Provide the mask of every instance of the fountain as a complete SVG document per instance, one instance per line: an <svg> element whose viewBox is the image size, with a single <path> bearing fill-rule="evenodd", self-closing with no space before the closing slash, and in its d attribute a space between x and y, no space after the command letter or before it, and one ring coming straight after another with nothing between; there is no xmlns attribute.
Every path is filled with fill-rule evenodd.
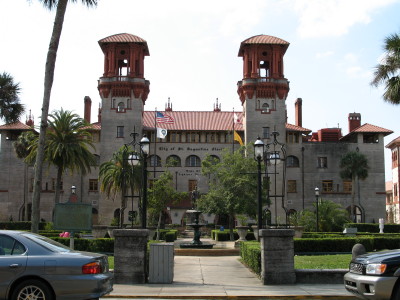
<svg viewBox="0 0 400 300"><path fill-rule="evenodd" d="M184 243L180 244L180 248L187 248L206 249L212 249L214 245L209 243L204 243L200 241L201 233L200 228L206 225L204 224L199 224L199 217L202 212L197 210L198 209L193 209L185 211L188 214L193 214L194 216L194 223L188 224L186 224L194 229L194 237L191 243ZM192 193L192 207L195 207L195 202L197 198L198 194L197 187Z"/></svg>

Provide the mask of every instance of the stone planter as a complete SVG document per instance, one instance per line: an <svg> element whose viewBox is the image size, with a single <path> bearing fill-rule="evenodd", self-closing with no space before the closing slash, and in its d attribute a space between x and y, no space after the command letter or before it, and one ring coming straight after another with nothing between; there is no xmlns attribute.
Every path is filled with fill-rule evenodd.
<svg viewBox="0 0 400 300"><path fill-rule="evenodd" d="M304 231L304 227L302 226L295 226L290 228L295 230L295 233L294 238L301 238Z"/></svg>
<svg viewBox="0 0 400 300"><path fill-rule="evenodd" d="M116 229L118 229L118 226L108 226L107 228L107 232L110 237L110 238L114 238L113 230Z"/></svg>
<svg viewBox="0 0 400 300"><path fill-rule="evenodd" d="M248 226L236 226L237 231L239 236L239 240L237 241L246 241L246 236L248 232Z"/></svg>
<svg viewBox="0 0 400 300"><path fill-rule="evenodd" d="M92 228L92 234L94 238L104 238L107 232L107 230L108 226L104 225L93 225Z"/></svg>
<svg viewBox="0 0 400 300"><path fill-rule="evenodd" d="M252 225L251 227L253 230L254 236L256 240L259 240L258 235L259 237L259 233L258 226L256 225Z"/></svg>

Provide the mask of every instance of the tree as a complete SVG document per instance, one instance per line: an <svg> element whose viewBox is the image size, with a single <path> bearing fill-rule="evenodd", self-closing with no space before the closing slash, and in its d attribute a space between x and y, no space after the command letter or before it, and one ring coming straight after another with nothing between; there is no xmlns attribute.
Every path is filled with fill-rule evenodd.
<svg viewBox="0 0 400 300"><path fill-rule="evenodd" d="M256 201L257 181L256 179L257 169L256 163L250 154L244 155L244 147L234 152L224 150L221 162L211 156L207 156L202 163L202 175L209 175L209 190L207 194L201 196L197 201L197 205L199 209L205 212L219 214L227 214L229 218L230 239L233 240L233 222L236 214L242 214L255 215L257 205ZM247 149L247 152L251 152L251 149Z"/></svg>
<svg viewBox="0 0 400 300"><path fill-rule="evenodd" d="M318 232L331 232L342 231L344 224L348 222L349 220L346 210L339 204L329 200L321 200L318 206L318 215L319 219L318 226ZM303 226L305 231L315 231L316 227L316 203L313 203L314 209L313 211L309 210L305 210L289 217L292 219L295 218L298 225Z"/></svg>
<svg viewBox="0 0 400 300"><path fill-rule="evenodd" d="M371 85L377 87L382 84L385 84L385 91L383 95L384 100L393 104L400 104L400 38L400 34L393 34L385 38L384 44L385 56L380 64L375 67L374 76Z"/></svg>
<svg viewBox="0 0 400 300"><path fill-rule="evenodd" d="M365 180L368 176L368 171L369 167L368 165L368 161L365 155L356 151L351 151L346 154L341 158L340 165L341 170L340 175L342 179L351 179L352 183L352 189L351 193L352 195L351 212L350 214L352 222L355 222L354 210L355 206L355 186L358 179Z"/></svg>
<svg viewBox="0 0 400 300"><path fill-rule="evenodd" d="M27 194L28 186L28 167L29 163L26 159L30 153L31 149L31 145L33 144L35 139L37 139L37 134L33 131L26 131L19 135L17 139L13 144L15 152L17 157L24 160L24 210L25 208L24 215L24 220L29 220L28 209L28 192Z"/></svg>
<svg viewBox="0 0 400 300"><path fill-rule="evenodd" d="M128 162L129 155L132 151L131 147L122 146L118 151L114 152L113 156L110 161L105 162L100 165L99 177L101 181L100 187L101 191L105 192L108 198L114 199L119 193L120 199L120 207L119 226L122 227L124 219L124 212L126 208L126 197L128 190L132 196L141 184L141 171L140 166L132 167Z"/></svg>
<svg viewBox="0 0 400 300"><path fill-rule="evenodd" d="M2 74L0 74L0 119L3 119L7 124L17 122L19 118L24 111L24 106L20 103L19 94L20 90L19 83L14 83L14 80L12 76L5 72Z"/></svg>
<svg viewBox="0 0 400 300"><path fill-rule="evenodd" d="M53 112L49 117L49 130L47 130L45 152L45 161L52 165L56 166L57 172L55 194L55 204L59 203L62 176L68 168L71 172L77 171L84 175L91 170L91 166L95 166L96 159L90 149L94 150L91 133L88 130L89 124L82 118L68 110L64 111L61 107L61 110ZM34 144L30 156L36 155L37 148Z"/></svg>
<svg viewBox="0 0 400 300"><path fill-rule="evenodd" d="M158 218L157 225L157 235L156 239L159 240L160 236L160 229L162 217L162 213L166 208L168 203L175 203L180 201L189 195L185 192L178 192L174 189L173 184L173 177L170 171L166 169L156 181L154 181L153 185L148 191L148 204L149 212L153 217Z"/></svg>
<svg viewBox="0 0 400 300"><path fill-rule="evenodd" d="M46 60L44 82L44 89L42 105L42 109L37 154L36 159L32 203L32 220L31 231L37 233L39 229L40 209L40 197L42 174L45 151L45 141L48 122L48 116L51 91L53 83L55 66L57 53L66 11L68 0L39 0L44 6L50 10L56 7L56 14ZM89 7L97 5L97 0L82 0L82 3ZM75 2L77 0L69 0Z"/></svg>

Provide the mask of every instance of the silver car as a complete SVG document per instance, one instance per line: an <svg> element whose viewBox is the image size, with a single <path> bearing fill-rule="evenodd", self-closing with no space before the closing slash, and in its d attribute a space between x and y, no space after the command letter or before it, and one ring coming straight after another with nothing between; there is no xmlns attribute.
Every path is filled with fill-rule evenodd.
<svg viewBox="0 0 400 300"><path fill-rule="evenodd" d="M0 299L21 300L26 300L30 299L41 300L97 299L102 296L111 292L113 285L113 275L109 270L107 256L95 253L75 251L61 244L50 239L34 233L18 231L0 230Z"/></svg>

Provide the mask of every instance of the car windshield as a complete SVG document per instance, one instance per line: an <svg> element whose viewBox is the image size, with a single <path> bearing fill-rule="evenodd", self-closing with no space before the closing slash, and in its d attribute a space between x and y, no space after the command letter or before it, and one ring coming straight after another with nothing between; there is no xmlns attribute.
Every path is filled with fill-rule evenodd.
<svg viewBox="0 0 400 300"><path fill-rule="evenodd" d="M22 235L34 241L38 244L52 251L57 252L68 252L72 250L72 249L68 247L49 238L36 234L28 232L27 233L23 233Z"/></svg>

